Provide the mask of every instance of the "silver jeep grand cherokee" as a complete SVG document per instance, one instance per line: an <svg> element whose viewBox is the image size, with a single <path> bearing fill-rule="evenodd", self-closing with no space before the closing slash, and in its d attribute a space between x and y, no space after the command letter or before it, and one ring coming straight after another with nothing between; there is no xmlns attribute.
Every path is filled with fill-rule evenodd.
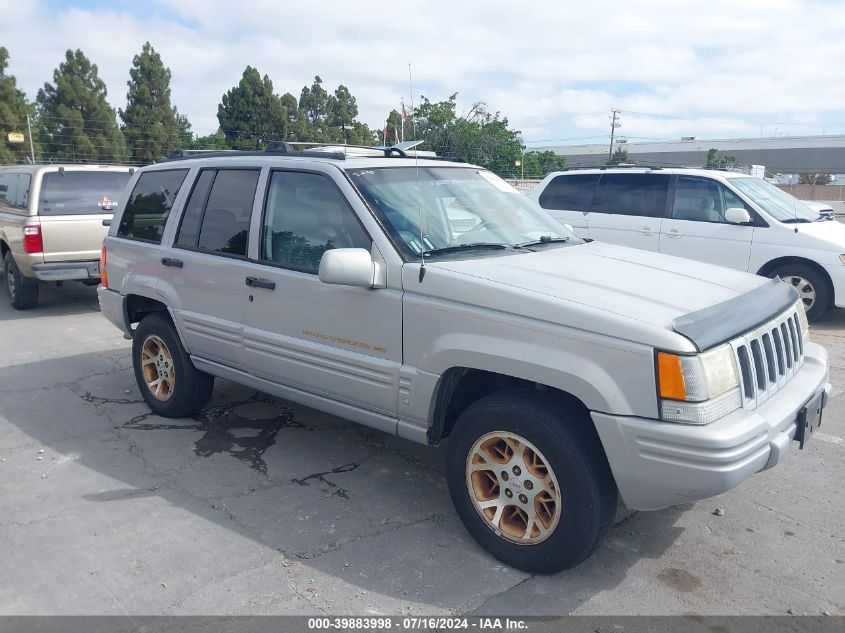
<svg viewBox="0 0 845 633"><path fill-rule="evenodd" d="M474 165L411 156L401 148L292 151L283 145L270 151L184 156L139 170L132 179L103 246L99 298L103 314L133 339L132 351L137 382L152 411L167 417L189 416L207 404L216 375L418 442L435 445L448 437L447 478L455 508L469 531L494 557L521 569L548 574L586 559L613 520L618 496L632 509L649 510L720 494L783 459L795 439L802 447L820 422L829 389L826 351L809 340L804 308L794 289L780 282L693 261L580 239L498 177ZM460 232L451 229L448 210L466 208L479 217L476 225Z"/></svg>

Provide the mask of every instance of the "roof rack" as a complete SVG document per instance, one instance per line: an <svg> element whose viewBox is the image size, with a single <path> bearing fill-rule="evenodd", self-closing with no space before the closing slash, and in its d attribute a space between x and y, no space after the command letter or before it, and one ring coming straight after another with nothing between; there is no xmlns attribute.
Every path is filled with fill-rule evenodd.
<svg viewBox="0 0 845 633"><path fill-rule="evenodd" d="M236 156L266 156L270 154L285 154L291 157L316 158L325 158L337 160L344 160L349 157L394 157L409 158L408 152L425 141L406 141L389 146L375 146L329 143L303 142L271 141L264 150L192 150L180 149L174 150L160 163L195 158L206 158ZM425 156L426 159L445 160L443 158L435 156ZM306 146L313 149L296 150L294 146ZM445 159L462 162L460 159Z"/></svg>

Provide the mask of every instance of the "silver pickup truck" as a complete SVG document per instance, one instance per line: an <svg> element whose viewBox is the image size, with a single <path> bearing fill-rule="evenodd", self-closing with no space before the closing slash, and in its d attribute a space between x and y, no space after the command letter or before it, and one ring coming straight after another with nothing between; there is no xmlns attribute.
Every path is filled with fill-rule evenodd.
<svg viewBox="0 0 845 633"><path fill-rule="evenodd" d="M781 282L694 261L580 239L495 175L467 164L408 156L401 148L295 152L285 147L265 152L223 153L175 159L141 169L132 179L104 244L99 300L103 314L131 338L137 383L152 411L164 416L189 416L207 404L216 375L415 441L435 445L446 439L448 487L460 518L479 543L500 560L527 571L547 573L573 566L588 556L614 519L618 495L631 509L650 510L720 494L783 459L795 443L803 447L819 424L829 389L826 351L810 341L803 306L794 289ZM474 227L451 227L449 209L470 209L479 219Z"/></svg>
<svg viewBox="0 0 845 633"><path fill-rule="evenodd" d="M132 173L130 167L69 164L25 165L0 167L0 250L6 289L12 306L17 309L29 309L37 306L39 281L55 281L74 280L94 285L99 282L99 257L103 240L119 198Z"/></svg>

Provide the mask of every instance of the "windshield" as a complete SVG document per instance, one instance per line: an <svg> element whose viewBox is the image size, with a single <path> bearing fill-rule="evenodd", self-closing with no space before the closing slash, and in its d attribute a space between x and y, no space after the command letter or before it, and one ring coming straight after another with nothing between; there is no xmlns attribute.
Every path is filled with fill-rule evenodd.
<svg viewBox="0 0 845 633"><path fill-rule="evenodd" d="M42 178L39 214L44 215L93 214L109 214L113 212L122 193L131 176L128 169L124 171L79 171L65 170L61 172L49 172L44 174Z"/></svg>
<svg viewBox="0 0 845 633"><path fill-rule="evenodd" d="M509 247L536 242L543 244L578 243L583 242L520 192L492 173L477 168L427 167L393 167L347 170L353 181L375 213L379 216L407 258L417 258L422 253L469 257L487 256L501 252Z"/></svg>
<svg viewBox="0 0 845 633"><path fill-rule="evenodd" d="M791 221L813 221L820 215L808 207L801 201L762 179L750 177L748 178L733 178L729 181L733 186L775 219L782 222Z"/></svg>

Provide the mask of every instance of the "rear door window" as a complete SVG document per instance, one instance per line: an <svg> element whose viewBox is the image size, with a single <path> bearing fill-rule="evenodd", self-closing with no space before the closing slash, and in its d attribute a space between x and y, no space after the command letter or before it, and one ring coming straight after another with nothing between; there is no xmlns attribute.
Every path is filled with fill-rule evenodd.
<svg viewBox="0 0 845 633"><path fill-rule="evenodd" d="M633 216L652 217L665 217L666 206L670 176L665 174L638 173L624 174L602 174L599 189L599 194L591 210L595 212Z"/></svg>
<svg viewBox="0 0 845 633"><path fill-rule="evenodd" d="M17 192L18 174L4 173L0 173L0 209L8 210L14 208Z"/></svg>
<svg viewBox="0 0 845 633"><path fill-rule="evenodd" d="M117 231L117 236L155 243L161 242L168 215L188 171L186 168L177 170L157 171L146 172L141 175L129 197Z"/></svg>
<svg viewBox="0 0 845 633"><path fill-rule="evenodd" d="M549 183L539 197L539 205L546 209L582 211L586 212L590 210L596 186L600 179L600 174L574 174L572 175L562 175L555 178Z"/></svg>
<svg viewBox="0 0 845 633"><path fill-rule="evenodd" d="M260 170L256 168L243 169L210 169L201 171L187 203L175 244L180 247L235 256L246 257L250 221Z"/></svg>
<svg viewBox="0 0 845 633"><path fill-rule="evenodd" d="M128 170L119 172L111 171L75 171L66 170L59 172L48 172L42 175L38 214L47 216L85 214L112 214L121 195L131 176Z"/></svg>

